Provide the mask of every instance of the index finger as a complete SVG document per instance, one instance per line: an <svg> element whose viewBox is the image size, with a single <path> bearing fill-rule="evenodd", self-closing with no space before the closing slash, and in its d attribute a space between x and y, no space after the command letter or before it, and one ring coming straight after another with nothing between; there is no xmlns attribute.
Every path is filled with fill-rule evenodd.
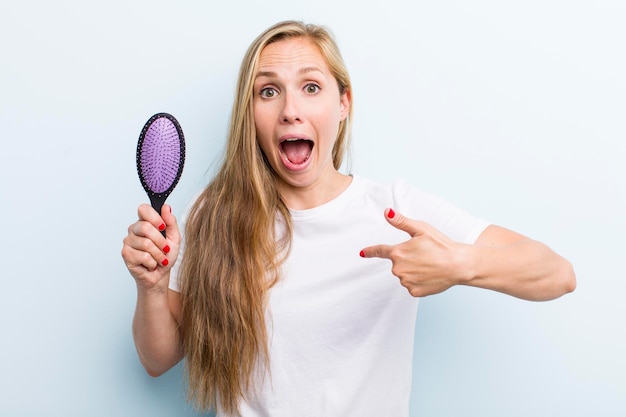
<svg viewBox="0 0 626 417"><path fill-rule="evenodd" d="M157 228L162 232L165 228L165 222L161 216L151 205L147 204L141 204L138 209L138 215L139 219L147 222L151 224L156 228Z"/></svg>
<svg viewBox="0 0 626 417"><path fill-rule="evenodd" d="M364 258L371 258L375 257L380 258L391 259L391 255L392 245L381 244L379 245L370 246L365 248L360 251L360 256Z"/></svg>

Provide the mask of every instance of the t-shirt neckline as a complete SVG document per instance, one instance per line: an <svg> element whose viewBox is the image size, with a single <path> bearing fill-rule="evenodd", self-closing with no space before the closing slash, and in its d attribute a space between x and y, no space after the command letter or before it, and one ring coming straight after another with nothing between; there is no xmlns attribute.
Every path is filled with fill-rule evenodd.
<svg viewBox="0 0 626 417"><path fill-rule="evenodd" d="M293 222L304 222L309 221L323 217L330 213L334 213L338 208L347 204L353 197L361 185L361 179L356 175L350 174L352 180L346 189L335 198L319 206L313 208L301 210L289 209L290 214Z"/></svg>

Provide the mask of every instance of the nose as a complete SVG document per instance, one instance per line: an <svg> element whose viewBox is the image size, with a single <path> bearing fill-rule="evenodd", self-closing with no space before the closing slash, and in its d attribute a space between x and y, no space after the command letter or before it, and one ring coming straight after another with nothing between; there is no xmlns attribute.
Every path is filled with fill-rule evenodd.
<svg viewBox="0 0 626 417"><path fill-rule="evenodd" d="M290 124L291 123L297 123L302 121L301 108L297 94L296 94L287 91L283 93L283 105L281 111L281 116L280 116L282 123Z"/></svg>

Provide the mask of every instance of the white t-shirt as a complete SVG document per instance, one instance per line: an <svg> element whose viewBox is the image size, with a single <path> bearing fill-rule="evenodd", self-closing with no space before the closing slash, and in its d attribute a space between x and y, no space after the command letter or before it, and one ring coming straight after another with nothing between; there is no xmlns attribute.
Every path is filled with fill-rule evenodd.
<svg viewBox="0 0 626 417"><path fill-rule="evenodd" d="M354 175L351 185L340 195L324 205L308 210L291 210L293 229L291 252L281 272L281 280L271 289L267 314L270 362L270 374L260 372L256 377L257 389L241 402L242 417L324 417L405 417L409 415L414 329L418 303L391 273L391 261L384 259L359 257L360 250L370 245L399 243L409 239L408 234L393 227L384 219L384 209L390 207L409 218L426 221L454 240L464 243L473 243L488 224L438 198L398 181L391 185L376 183ZM170 288L178 290L175 274L171 275Z"/></svg>

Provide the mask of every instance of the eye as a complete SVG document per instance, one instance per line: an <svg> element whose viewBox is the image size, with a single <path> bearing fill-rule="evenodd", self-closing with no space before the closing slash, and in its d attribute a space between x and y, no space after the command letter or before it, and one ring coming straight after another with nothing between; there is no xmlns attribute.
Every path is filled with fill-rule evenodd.
<svg viewBox="0 0 626 417"><path fill-rule="evenodd" d="M320 91L320 87L316 84L312 83L310 83L305 86L305 91L310 94L314 94Z"/></svg>
<svg viewBox="0 0 626 417"><path fill-rule="evenodd" d="M261 89L260 93L259 93L261 97L266 98L271 98L275 97L278 93L277 92L274 88L268 87L264 87L266 88Z"/></svg>

